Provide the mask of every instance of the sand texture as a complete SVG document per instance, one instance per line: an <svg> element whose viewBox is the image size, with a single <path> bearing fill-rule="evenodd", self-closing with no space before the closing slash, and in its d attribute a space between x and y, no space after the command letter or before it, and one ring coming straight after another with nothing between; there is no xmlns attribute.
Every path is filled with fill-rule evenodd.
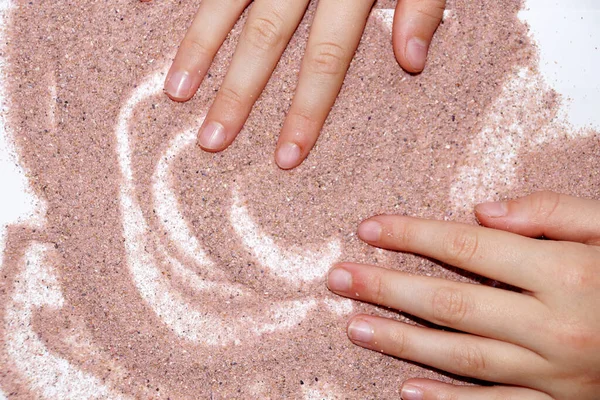
<svg viewBox="0 0 600 400"><path fill-rule="evenodd" d="M273 149L293 94L314 8L313 3L236 142L224 153L208 154L195 147L195 134L227 70L242 24L238 24L220 51L197 95L187 104L172 103L162 92L162 83L172 57L200 1L59 1L16 1L6 12L2 50L5 98L2 114L34 193L46 205L42 223L34 226L25 223L8 227L0 279L0 398L21 399L146 398L195 399L393 399L406 377L431 377L453 382L455 377L356 347L346 339L345 322L352 313L367 312L410 321L409 316L336 297L325 286L325 273L334 262L345 260L377 264L417 274L486 282L422 258L370 248L356 238L356 224L372 214L394 213L475 223L471 210L475 202L513 197L544 189L600 199L600 134L590 129L574 130L556 117L562 99L545 84L536 69L537 54L518 15L520 0L450 0L447 15L435 38L426 72L416 77L402 72L391 51L390 1L377 2L341 92L314 150L304 164L291 172L280 171L273 161Z"/></svg>

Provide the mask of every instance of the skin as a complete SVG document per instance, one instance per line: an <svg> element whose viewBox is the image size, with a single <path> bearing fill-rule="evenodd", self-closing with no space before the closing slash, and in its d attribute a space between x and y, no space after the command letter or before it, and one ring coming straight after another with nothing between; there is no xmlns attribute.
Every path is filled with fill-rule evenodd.
<svg viewBox="0 0 600 400"><path fill-rule="evenodd" d="M600 317L595 308L600 302L600 202L540 192L515 201L478 205L475 212L483 227L394 216L377 216L360 225L359 236L372 246L420 254L522 288L520 293L483 286L415 276L374 266L345 263L335 267L329 272L328 287L337 294L394 308L459 332L450 332L404 324L397 321L365 315L354 316L348 323L348 337L357 345L457 374L498 383L490 387L457 386L424 379L411 379L403 383L401 393L403 400L458 399L592 399L600 390ZM277 145L275 160L282 169L291 169L301 164L313 147L338 94L374 1L321 0L312 26L296 92ZM240 131L300 21L310 0L255 0L228 72L199 133L199 146L214 153L228 147ZM219 47L251 0L203 0L165 80L165 92L174 101L187 101L196 93ZM442 18L445 0L399 0L395 14L392 46L399 64L410 73L422 72L432 37Z"/></svg>
<svg viewBox="0 0 600 400"><path fill-rule="evenodd" d="M292 169L301 164L317 141L319 134L340 90L349 65L357 48L370 12L375 0L320 0L312 26L301 68L296 92L279 137L275 155L276 163L283 169ZM227 74L198 134L198 144L202 149L212 152L222 151L231 144L244 125L256 100L261 94L287 45L308 7L310 0L254 0ZM181 44L165 80L165 92L172 100L184 102L193 97L205 76L217 51L251 0L203 0L194 19ZM399 64L410 73L419 73L424 69L430 42L443 16L446 0L400 0L396 8L393 33L393 48Z"/></svg>
<svg viewBox="0 0 600 400"><path fill-rule="evenodd" d="M600 392L600 259L600 202L543 191L514 201L479 204L474 210L481 226L389 215L376 216L363 222L358 229L359 237L370 245L386 249L419 254L521 288L521 292L414 275L375 266L346 263L335 266L328 274L328 288L339 295L400 310L443 327L454 328L454 332L406 324L394 320L366 315L356 315L349 321L347 332L351 341L362 347L426 365L455 374L497 383L490 387L457 386L424 379L410 379L403 383L401 394L404 400L488 399L561 400L573 399L588 400L597 399Z"/></svg>

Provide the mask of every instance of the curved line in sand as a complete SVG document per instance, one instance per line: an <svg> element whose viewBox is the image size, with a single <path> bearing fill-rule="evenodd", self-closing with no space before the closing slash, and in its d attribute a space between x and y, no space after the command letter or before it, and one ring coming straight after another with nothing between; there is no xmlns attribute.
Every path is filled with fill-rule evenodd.
<svg viewBox="0 0 600 400"><path fill-rule="evenodd" d="M233 297L241 299L252 294L240 286L235 286L224 282L220 282L201 278L198 274L186 266L181 262L175 258L169 255L168 251L161 244L157 243L158 250L164 255L166 260L170 267L172 272L185 282L193 289L198 292L210 292L214 294L220 294L227 297Z"/></svg>
<svg viewBox="0 0 600 400"><path fill-rule="evenodd" d="M207 315L189 306L182 296L172 290L168 280L161 273L156 264L154 257L145 250L149 234L149 229L139 206L134 199L135 194L129 140L129 121L136 105L145 99L159 93L161 85L161 76L157 74L136 89L121 111L116 131L119 163L124 180L121 185L120 196L128 268L141 295L160 319L180 337L196 342L200 342L209 345L223 345L235 341L240 333L225 321L217 316Z"/></svg>
<svg viewBox="0 0 600 400"><path fill-rule="evenodd" d="M173 290L169 282L161 273L157 266L155 257L147 251L147 245L152 238L151 234L140 207L135 200L135 191L131 159L129 122L136 106L145 99L161 92L163 78L157 73L137 88L121 110L116 131L119 163L124 180L121 186L120 195L127 260L131 275L142 297L167 326L182 338L208 345L225 345L232 343L240 344L246 334L260 335L294 327L306 317L307 313L318 306L317 300L289 301L283 302L267 311L261 310L255 316L239 318L235 327L233 321L197 310L188 304L180 294ZM169 157L160 157L163 161L157 174L154 187L159 189L158 202L167 199L175 204L165 204L175 210L176 199L168 184ZM182 149L184 145L190 141L191 134L187 132L173 140L166 156L173 155ZM195 258L205 266L211 266L212 262L197 247L195 251ZM200 289L215 288L224 289L225 285L203 282ZM341 302L329 308L341 310L349 308ZM175 235L183 234L186 242L185 235L191 235L187 227ZM159 241L155 240L158 250L166 254ZM169 230L181 229L181 223L177 222ZM175 269L184 270L186 268L175 264ZM172 217L181 218L173 213Z"/></svg>
<svg viewBox="0 0 600 400"><path fill-rule="evenodd" d="M245 246L249 248L260 263L271 270L271 272L277 276L284 278L297 285L304 281L311 281L323 278L329 269L341 256L341 245L339 240L333 239L318 251L284 250L277 246L272 238L264 234L252 219L239 194L239 189L235 187L232 194L233 200L230 216L231 225L242 240Z"/></svg>
<svg viewBox="0 0 600 400"><path fill-rule="evenodd" d="M195 144L196 138L196 129L189 129L172 139L166 151L160 158L152 178L152 191L154 204L159 222L167 233L171 243L185 256L194 261L198 267L224 280L225 278L210 260L198 241L189 228L180 209L179 203L171 184L170 173L173 162L184 149ZM248 294L240 287L210 280L203 279L195 272L176 259L170 256L163 246L159 246L162 253L166 255L173 272L179 276L197 291L216 290L224 294L237 297Z"/></svg>
<svg viewBox="0 0 600 400"><path fill-rule="evenodd" d="M322 278L331 266L341 256L341 245L338 240L333 239L324 246L320 246L323 250L312 252L282 250L277 246L272 238L264 234L251 218L246 207L242 205L238 188L233 188L233 204L230 215L230 221L232 226L245 245L250 249L260 263L269 269L275 275L286 279L295 284ZM184 149L195 144L196 140L196 129L191 129L173 138L166 151L158 163L153 178L153 188L154 202L159 221L167 231L172 242L177 246L180 251L196 261L201 266L207 269L214 270L214 266L189 228L179 209L178 202L173 189L170 184L170 172L172 164ZM188 276L195 274L181 265L177 270ZM196 277L197 286L204 287L209 283L199 282Z"/></svg>
<svg viewBox="0 0 600 400"><path fill-rule="evenodd" d="M192 259L203 268L212 269L214 266L212 262L201 247L197 239L191 232L179 209L178 201L172 189L169 184L169 173L173 162L183 149L195 143L196 139L196 130L191 129L173 138L166 151L157 164L153 177L153 187L154 203L158 217L160 222L166 230L172 243L184 254Z"/></svg>
<svg viewBox="0 0 600 400"><path fill-rule="evenodd" d="M46 399L92 399L101 398L122 399L126 398L105 385L97 378L76 368L66 360L51 353L33 329L33 312L42 307L57 309L63 306L64 300L57 280L52 269L44 259L49 246L34 242L26 251L22 263L23 269L15 280L15 288L13 296L6 306L5 327L7 334L6 350L9 356L15 364L20 374L28 380L31 388L39 392Z"/></svg>
<svg viewBox="0 0 600 400"><path fill-rule="evenodd" d="M235 341L240 333L225 321L217 316L206 314L192 308L181 295L172 290L170 283L161 273L157 266L154 256L146 251L146 245L149 241L150 233L141 209L134 199L135 195L129 139L129 121L137 104L147 98L160 93L162 80L160 74L156 74L138 87L121 110L116 131L118 156L122 174L124 179L121 185L120 196L127 260L127 264L136 286L142 297L161 320L181 338L210 345L223 345Z"/></svg>

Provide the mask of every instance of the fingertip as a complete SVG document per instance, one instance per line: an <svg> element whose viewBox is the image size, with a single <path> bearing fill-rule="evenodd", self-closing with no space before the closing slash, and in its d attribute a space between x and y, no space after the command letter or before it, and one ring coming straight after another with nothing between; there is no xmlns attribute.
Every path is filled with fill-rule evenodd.
<svg viewBox="0 0 600 400"><path fill-rule="evenodd" d="M417 37L412 37L407 41L405 53L404 57L408 64L406 69L414 73L418 73L422 72L426 64L429 46L429 42L421 38Z"/></svg>
<svg viewBox="0 0 600 400"><path fill-rule="evenodd" d="M218 122L214 121L211 121L204 124L199 131L197 142L198 146L204 150L210 152L216 152L224 150L227 146L227 135L224 126Z"/></svg>
<svg viewBox="0 0 600 400"><path fill-rule="evenodd" d="M352 342L356 342L366 344L371 343L375 335L375 330L372 324L363 317L359 315L352 318L349 322L347 326L347 334L349 338Z"/></svg>
<svg viewBox="0 0 600 400"><path fill-rule="evenodd" d="M430 43L430 41L417 36L412 36L405 40L405 35L398 34L398 39L393 41L394 54L399 65L407 72L411 74L420 74L425 68L427 61Z"/></svg>
<svg viewBox="0 0 600 400"><path fill-rule="evenodd" d="M509 212L508 203L501 201L499 202L492 202L482 203L475 206L475 212L478 217L482 217L485 219L498 218L502 218L508 216Z"/></svg>
<svg viewBox="0 0 600 400"><path fill-rule="evenodd" d="M414 379L409 379L403 382L401 389L401 400L421 400L425 398L438 398L434 397L445 389L447 390L452 388L453 386L438 381L421 378L412 378Z"/></svg>
<svg viewBox="0 0 600 400"><path fill-rule="evenodd" d="M197 89L198 82L198 78L192 75L189 71L181 70L174 70L168 74L166 81L165 79L164 90L165 94L172 100L180 102L184 102L190 99L194 94Z"/></svg>
<svg viewBox="0 0 600 400"><path fill-rule="evenodd" d="M294 104L286 117L277 145L275 153L275 160L277 165L284 170L289 170L300 166L306 159L315 145L319 135L320 129L314 121L304 117L300 117L294 110Z"/></svg>
<svg viewBox="0 0 600 400"><path fill-rule="evenodd" d="M383 228L382 224L378 221L373 219L369 219L362 222L359 226L357 232L360 239L366 242L376 242L380 239Z"/></svg>
<svg viewBox="0 0 600 400"><path fill-rule="evenodd" d="M303 160L302 155L301 149L299 145L293 142L285 142L280 145L276 151L275 156L275 160L277 164L281 169L285 170L289 170L294 168L301 164Z"/></svg>
<svg viewBox="0 0 600 400"><path fill-rule="evenodd" d="M424 397L424 392L423 388L414 384L408 381L402 385L401 390L401 400L422 400Z"/></svg>
<svg viewBox="0 0 600 400"><path fill-rule="evenodd" d="M348 291L352 287L353 281L352 275L347 269L342 266L335 266L329 271L327 279L327 285L329 289L334 292L344 292Z"/></svg>
<svg viewBox="0 0 600 400"><path fill-rule="evenodd" d="M479 221L485 226L503 230L529 237L544 237L548 239L578 242L589 244L595 244L600 236L597 222L600 218L600 208L597 201L573 197L549 191L543 191L503 202L479 204L475 208L475 213Z"/></svg>
<svg viewBox="0 0 600 400"><path fill-rule="evenodd" d="M427 1L415 0L406 0L398 2L394 18L393 37L393 43L394 51L397 60L403 69L410 73L416 74L422 72L426 65L429 50L432 38L439 25L442 20L446 2L443 0L431 0Z"/></svg>

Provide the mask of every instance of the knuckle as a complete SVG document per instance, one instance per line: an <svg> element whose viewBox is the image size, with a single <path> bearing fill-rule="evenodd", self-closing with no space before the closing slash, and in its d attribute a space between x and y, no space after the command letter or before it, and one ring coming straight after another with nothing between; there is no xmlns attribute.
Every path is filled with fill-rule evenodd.
<svg viewBox="0 0 600 400"><path fill-rule="evenodd" d="M590 329L586 329L578 326L569 326L562 328L562 331L557 336L561 348L568 348L573 350L578 353L582 353L586 354L591 350L598 347L600 344L600 340L597 336L597 334Z"/></svg>
<svg viewBox="0 0 600 400"><path fill-rule="evenodd" d="M281 29L282 21L280 17L273 13L270 17L261 17L255 18L249 21L244 31L245 40L246 40L254 47L264 51L268 51L278 47L283 42L283 34Z"/></svg>
<svg viewBox="0 0 600 400"><path fill-rule="evenodd" d="M225 106L226 109L230 109L237 110L241 109L243 105L243 98L240 93L236 90L226 86L222 86L219 91L216 98L215 103L220 103Z"/></svg>
<svg viewBox="0 0 600 400"><path fill-rule="evenodd" d="M585 387L596 387L600 388L600 373L596 371L591 371L589 370L582 373L579 379L580 385L580 386Z"/></svg>
<svg viewBox="0 0 600 400"><path fill-rule="evenodd" d="M393 329L389 335L389 339L392 346L393 352L394 355L401 358L405 355L408 347L407 336L405 332L401 329Z"/></svg>
<svg viewBox="0 0 600 400"><path fill-rule="evenodd" d="M198 38L187 37L182 40L181 48L186 50L189 54L199 58L212 58L213 50L209 44L204 42Z"/></svg>
<svg viewBox="0 0 600 400"><path fill-rule="evenodd" d="M566 267L561 269L560 274L560 278L561 286L568 291L573 291L577 293L580 293L590 287L594 286L594 282L598 280L597 268L594 263L588 263L582 261L578 262L572 262ZM567 247L571 247L572 243L566 243ZM573 248L569 248L565 251L573 251Z"/></svg>
<svg viewBox="0 0 600 400"><path fill-rule="evenodd" d="M386 292L383 281L381 275L377 274L373 277L372 284L372 297L373 295L372 301L376 304L380 305L385 303L385 296L386 298L385 292Z"/></svg>
<svg viewBox="0 0 600 400"><path fill-rule="evenodd" d="M565 284L569 287L576 290L583 288L593 277L592 271L591 271L584 265L570 266L564 274L565 275L564 280Z"/></svg>
<svg viewBox="0 0 600 400"><path fill-rule="evenodd" d="M490 400L514 400L523 399L522 394L517 394L517 395L509 393L506 393L500 390L493 393L489 399Z"/></svg>
<svg viewBox="0 0 600 400"><path fill-rule="evenodd" d="M543 223L549 220L555 213L559 207L561 200L561 195L557 193L549 191L543 191L533 194L530 198L530 206L536 221L534 222Z"/></svg>
<svg viewBox="0 0 600 400"><path fill-rule="evenodd" d="M448 391L444 393L439 395L435 398L438 400L460 400L460 392L454 391Z"/></svg>
<svg viewBox="0 0 600 400"><path fill-rule="evenodd" d="M443 241L443 253L448 261L455 266L460 267L472 261L475 257L479 248L479 239L478 234L474 229L460 229L454 230L447 234Z"/></svg>
<svg viewBox="0 0 600 400"><path fill-rule="evenodd" d="M417 238L417 225L413 223L410 219L403 219L398 223L392 225L391 239L398 244L401 248L410 248L412 244L416 242ZM382 235L382 239L386 239L387 235Z"/></svg>
<svg viewBox="0 0 600 400"><path fill-rule="evenodd" d="M299 132L308 131L312 130L316 124L315 115L314 111L309 110L306 106L300 106L298 107L292 107L288 115L289 117L293 119L293 122L296 128Z"/></svg>
<svg viewBox="0 0 600 400"><path fill-rule="evenodd" d="M325 42L315 45L308 60L308 65L312 72L323 75L332 75L334 76L344 74L348 63L348 52L341 46L332 42Z"/></svg>
<svg viewBox="0 0 600 400"><path fill-rule="evenodd" d="M415 11L418 15L425 19L431 20L437 24L442 19L444 11L446 7L446 0L424 0L417 3Z"/></svg>
<svg viewBox="0 0 600 400"><path fill-rule="evenodd" d="M477 377L482 376L486 368L486 363L484 355L478 347L474 346L465 345L463 346L459 346L454 349L454 360L460 374L471 377Z"/></svg>
<svg viewBox="0 0 600 400"><path fill-rule="evenodd" d="M469 303L464 293L457 289L448 287L442 287L435 290L431 301L433 321L430 321L439 325L448 326L457 326L464 320L469 310Z"/></svg>

